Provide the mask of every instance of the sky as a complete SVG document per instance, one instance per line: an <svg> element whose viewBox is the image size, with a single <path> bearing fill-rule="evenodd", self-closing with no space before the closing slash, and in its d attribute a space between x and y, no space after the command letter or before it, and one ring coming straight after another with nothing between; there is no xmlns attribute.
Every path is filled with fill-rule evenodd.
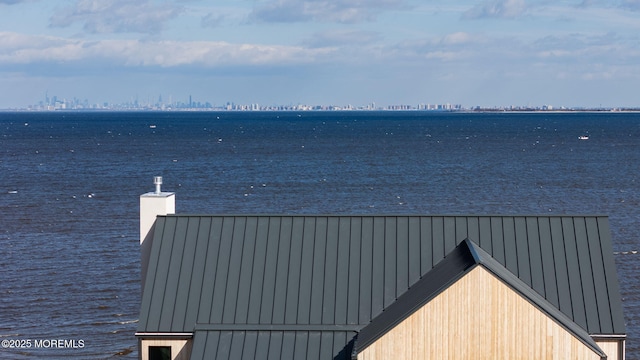
<svg viewBox="0 0 640 360"><path fill-rule="evenodd" d="M465 106L640 107L640 0L483 0L233 0L0 0L0 108L26 107L50 97L85 100L90 103L153 102L201 101L219 105L226 103L272 105L338 105L459 104Z"/></svg>

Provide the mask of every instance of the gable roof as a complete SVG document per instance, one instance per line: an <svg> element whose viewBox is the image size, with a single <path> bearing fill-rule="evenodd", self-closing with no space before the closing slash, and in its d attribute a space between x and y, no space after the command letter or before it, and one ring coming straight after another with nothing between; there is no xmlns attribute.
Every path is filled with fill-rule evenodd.
<svg viewBox="0 0 640 360"><path fill-rule="evenodd" d="M243 325L286 325L295 330L280 329L276 331L305 331L305 326L336 325L363 328L428 273L465 239L473 239L498 264L589 334L625 334L625 327L607 217L601 216L359 216L170 215L157 218L141 308L138 332L186 333L212 324ZM247 326L224 331L255 331Z"/></svg>
<svg viewBox="0 0 640 360"><path fill-rule="evenodd" d="M359 332L354 351L359 352L374 342L407 318L459 279L478 266L482 266L526 299L537 308L545 313L600 356L606 358L605 354L586 331L576 324L559 310L546 301L543 297L521 281L521 280L469 239L465 239L449 254L420 280Z"/></svg>

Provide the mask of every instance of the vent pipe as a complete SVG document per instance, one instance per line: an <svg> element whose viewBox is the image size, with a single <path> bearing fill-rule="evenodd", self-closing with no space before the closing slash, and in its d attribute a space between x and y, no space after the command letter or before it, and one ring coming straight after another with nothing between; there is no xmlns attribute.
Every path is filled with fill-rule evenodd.
<svg viewBox="0 0 640 360"><path fill-rule="evenodd" d="M155 192L155 194L159 194L161 193L162 177L163 176L154 176Z"/></svg>

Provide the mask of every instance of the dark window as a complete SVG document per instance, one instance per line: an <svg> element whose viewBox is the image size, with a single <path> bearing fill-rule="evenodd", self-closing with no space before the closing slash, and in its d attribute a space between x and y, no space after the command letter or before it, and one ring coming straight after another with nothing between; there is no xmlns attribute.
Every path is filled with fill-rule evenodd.
<svg viewBox="0 0 640 360"><path fill-rule="evenodd" d="M172 359L171 354L171 347L167 346L149 346L149 360L170 360Z"/></svg>

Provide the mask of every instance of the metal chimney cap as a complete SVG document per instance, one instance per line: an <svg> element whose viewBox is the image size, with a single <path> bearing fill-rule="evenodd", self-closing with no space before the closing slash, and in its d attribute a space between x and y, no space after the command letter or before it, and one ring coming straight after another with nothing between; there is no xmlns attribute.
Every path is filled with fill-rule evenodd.
<svg viewBox="0 0 640 360"><path fill-rule="evenodd" d="M155 192L156 194L160 194L161 193L162 177L163 176L155 176L154 179L155 188Z"/></svg>

